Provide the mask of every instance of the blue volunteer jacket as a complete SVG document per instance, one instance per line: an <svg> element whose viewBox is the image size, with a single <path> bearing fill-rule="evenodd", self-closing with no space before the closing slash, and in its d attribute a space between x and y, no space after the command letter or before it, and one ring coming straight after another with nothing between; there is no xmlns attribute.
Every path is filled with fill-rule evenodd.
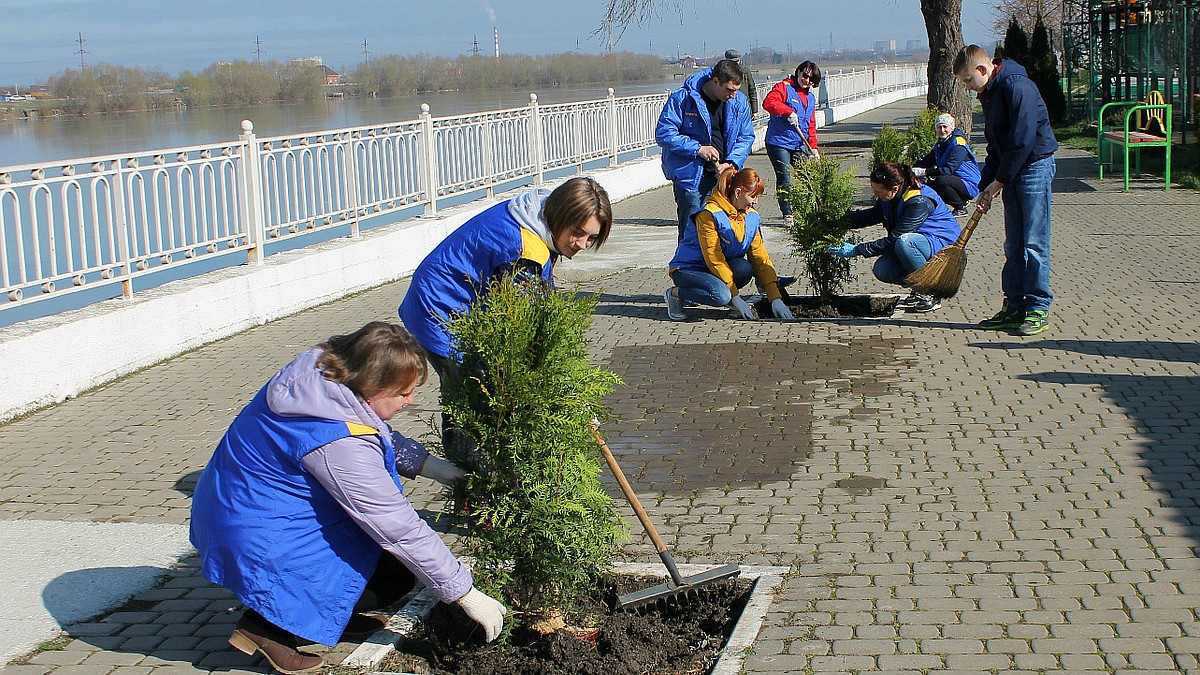
<svg viewBox="0 0 1200 675"><path fill-rule="evenodd" d="M669 96L659 117L655 134L657 144L662 147L662 168L665 177L680 187L696 191L703 175L705 162L697 154L701 146L711 144L711 120L700 90L712 77L712 68L694 74L685 80L684 85ZM747 97L740 91L726 102L724 134L726 148L721 160L734 163L739 169L743 167L751 151L754 139L752 117Z"/></svg>
<svg viewBox="0 0 1200 675"><path fill-rule="evenodd" d="M750 250L759 231L762 216L755 210L748 210L745 215L745 230L743 238L739 240L733 228L728 214L715 203L711 201L704 208L712 214L721 243L722 253L727 261L745 257ZM683 237L678 246L675 255L669 265L669 270L684 269L703 271L709 271L699 243L699 238L693 215L685 229Z"/></svg>
<svg viewBox="0 0 1200 675"><path fill-rule="evenodd" d="M951 135L945 139L939 139L932 150L914 165L934 170L929 175L956 175L962 180L967 189L970 198L974 198L979 193L981 172L977 161L964 134L958 129L954 129Z"/></svg>
<svg viewBox="0 0 1200 675"><path fill-rule="evenodd" d="M302 468L301 459L312 450L348 436L372 436L382 447L382 461L397 486L401 486L391 437L363 424L310 417L282 417L269 409L265 386L239 414L216 448L194 491L189 536L200 555L202 574L211 582L228 587L243 603L274 624L301 637L329 645L336 644L383 551L318 482Z"/></svg>
<svg viewBox="0 0 1200 675"><path fill-rule="evenodd" d="M994 180L1010 184L1024 168L1034 162L1052 155L1059 147L1051 127L1046 106L1036 86L1028 76L1024 67L1009 59L1001 59L997 70L979 96L984 115L987 156L981 172L980 187L984 188Z"/></svg>
<svg viewBox="0 0 1200 675"><path fill-rule="evenodd" d="M891 251L898 237L914 231L924 235L930 242L932 251L935 253L956 240L961 230L953 214L933 189L926 185L920 185L919 189L911 189L890 200L878 200L875 206L869 209L851 212L849 216L851 228L859 228L874 224L882 223L887 233L887 237L857 245L857 254L866 257L875 257ZM928 216L913 229L908 228L904 216L907 208L921 206L929 210L932 201L932 207Z"/></svg>
<svg viewBox="0 0 1200 675"><path fill-rule="evenodd" d="M791 125L786 117L771 115L768 121L765 139L765 144L785 148L792 151L801 151L804 147L804 142L796 128ZM808 105L806 106L789 78L784 84L786 95L786 102L797 114L799 127L807 135L817 98L815 91L810 91L807 97Z"/></svg>
<svg viewBox="0 0 1200 675"><path fill-rule="evenodd" d="M524 228L508 209L510 200L496 205L472 218L443 240L422 262L415 271L409 288L398 311L405 328L431 353L444 357L450 356L451 346L445 323L452 315L466 310L501 267L526 259L541 267L541 277L550 283L553 277L553 265L558 256L535 234Z"/></svg>

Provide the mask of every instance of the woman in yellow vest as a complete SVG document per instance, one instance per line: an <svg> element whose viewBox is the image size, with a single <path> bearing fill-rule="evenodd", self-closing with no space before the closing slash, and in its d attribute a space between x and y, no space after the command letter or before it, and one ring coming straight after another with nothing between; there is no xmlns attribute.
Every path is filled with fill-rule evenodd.
<svg viewBox="0 0 1200 675"><path fill-rule="evenodd" d="M753 278L757 280L770 301L771 310L776 318L793 319L782 297L778 276L763 241L760 229L761 217L755 207L766 186L754 169L731 167L722 172L704 208L691 216L668 270L675 285L663 292L669 317L673 322L687 319L682 305L686 301L717 307L730 306L744 319L757 319L748 302L740 297L739 290Z"/></svg>

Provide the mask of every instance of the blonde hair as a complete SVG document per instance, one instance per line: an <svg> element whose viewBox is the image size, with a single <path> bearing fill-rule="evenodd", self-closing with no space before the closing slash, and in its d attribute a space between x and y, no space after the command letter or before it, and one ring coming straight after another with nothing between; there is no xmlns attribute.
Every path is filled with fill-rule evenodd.
<svg viewBox="0 0 1200 675"><path fill-rule="evenodd" d="M983 65L991 63L991 58L985 50L978 45L972 44L962 48L956 56L953 63L953 74L960 75L969 71L978 65Z"/></svg>
<svg viewBox="0 0 1200 675"><path fill-rule="evenodd" d="M334 336L316 346L324 352L318 359L318 364L327 380L343 384L361 397L368 398L383 393L400 393L425 382L429 373L425 349L400 325L378 321L367 324L351 334Z"/></svg>
<svg viewBox="0 0 1200 675"><path fill-rule="evenodd" d="M761 195L765 190L765 183L753 168L744 168L739 170L735 167L729 167L718 176L714 190L725 196L728 200L732 200L734 191L739 188L752 197Z"/></svg>

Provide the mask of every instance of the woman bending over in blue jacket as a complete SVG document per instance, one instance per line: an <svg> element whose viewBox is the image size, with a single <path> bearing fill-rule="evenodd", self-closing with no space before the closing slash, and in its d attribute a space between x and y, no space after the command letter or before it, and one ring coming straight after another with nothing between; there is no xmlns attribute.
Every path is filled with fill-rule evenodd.
<svg viewBox="0 0 1200 675"><path fill-rule="evenodd" d="M290 675L320 668L322 657L298 651L299 639L330 645L367 636L383 627L383 622L363 613L393 604L419 581L441 601L457 604L482 627L489 642L500 633L507 608L475 587L471 575L405 498L400 476L424 475L447 484L464 476L461 470L391 429L386 421L412 402L414 389L427 378L425 351L401 326L375 321L351 334L335 336L300 354L276 373L235 418L200 477L193 496L189 537L199 553L202 573L209 581L228 587L247 608L228 641L245 654L261 653L275 671Z"/></svg>
<svg viewBox="0 0 1200 675"><path fill-rule="evenodd" d="M856 229L882 223L887 234L880 239L855 245L844 242L830 248L830 253L845 258L856 256L878 257L873 268L874 276L885 283L904 285L904 278L924 265L933 255L957 239L961 229L949 208L932 188L922 184L909 167L891 162L884 162L875 166L869 177L870 187L876 201L874 206L849 213L850 227ZM933 296L912 293L899 304L909 312L929 312L940 308L940 299Z"/></svg>

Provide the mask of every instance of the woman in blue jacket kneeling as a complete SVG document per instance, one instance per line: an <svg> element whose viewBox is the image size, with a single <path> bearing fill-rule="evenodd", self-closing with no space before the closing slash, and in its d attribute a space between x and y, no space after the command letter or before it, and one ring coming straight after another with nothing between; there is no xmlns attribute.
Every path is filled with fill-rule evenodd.
<svg viewBox="0 0 1200 675"><path fill-rule="evenodd" d="M870 186L877 203L873 207L848 213L851 227L856 229L882 223L887 235L877 240L854 245L844 242L829 249L832 254L845 258L856 256L879 257L872 270L876 278L886 283L904 285L904 278L924 265L933 255L957 239L961 229L949 208L932 188L922 184L909 167L891 162L884 162L875 166L869 177ZM929 312L940 308L940 298L913 293L899 303L901 307L912 312Z"/></svg>
<svg viewBox="0 0 1200 675"><path fill-rule="evenodd" d="M502 628L506 607L474 587L472 576L404 497L400 476L424 475L447 484L464 476L461 470L391 429L386 421L412 402L413 391L428 375L424 351L411 335L398 325L373 321L352 334L334 336L299 355L277 372L233 421L195 486L189 537L199 553L202 573L209 581L228 587L247 608L228 641L245 654L261 653L276 671L290 675L320 668L322 657L298 651L298 638L331 646L344 639L363 638L382 628L383 622L363 613L393 604L419 581L443 602L456 603L483 628L486 641L494 639Z"/></svg>
<svg viewBox="0 0 1200 675"><path fill-rule="evenodd" d="M674 321L685 321L684 301L719 307L730 306L744 319L757 319L748 302L739 296L739 290L754 277L769 299L775 318L793 319L782 297L777 274L762 239L760 214L754 208L766 187L754 169L729 167L718 176L716 185L703 209L691 216L668 270L675 285L664 291L668 317Z"/></svg>
<svg viewBox="0 0 1200 675"><path fill-rule="evenodd" d="M956 126L955 118L946 112L935 118L935 128L938 139L933 149L914 165L914 173L925 181L957 215L966 215L965 204L979 194L981 170L965 136Z"/></svg>

